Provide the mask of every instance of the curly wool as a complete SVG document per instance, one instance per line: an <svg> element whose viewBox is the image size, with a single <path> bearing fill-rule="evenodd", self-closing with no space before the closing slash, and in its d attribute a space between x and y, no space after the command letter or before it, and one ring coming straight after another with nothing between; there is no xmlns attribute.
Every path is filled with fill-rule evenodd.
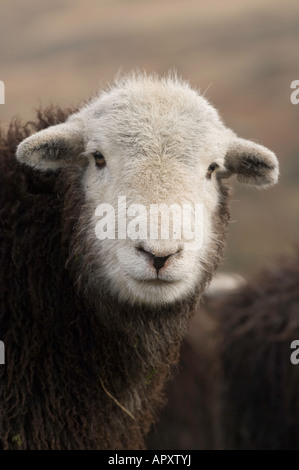
<svg viewBox="0 0 299 470"><path fill-rule="evenodd" d="M38 112L36 121L22 125L17 119L11 123L7 132L0 132L0 223L0 260L1 268L0 291L0 338L4 341L6 350L6 364L0 367L0 449L138 449L144 447L144 439L163 401L163 386L169 374L171 365L177 362L180 343L188 321L205 285L211 278L221 259L224 247L223 233L229 216L227 205L228 188L219 181L222 196L219 206L219 214L215 214L215 227L219 234L207 265L206 277L202 279L192 297L164 308L152 309L119 304L98 286L101 293L100 306L93 297L93 292L83 288L78 279L84 269L78 250L84 243L79 217L85 204L80 184L80 171L71 169L42 173L18 163L13 156L18 143L31 133L64 121L71 111L52 107Z"/></svg>

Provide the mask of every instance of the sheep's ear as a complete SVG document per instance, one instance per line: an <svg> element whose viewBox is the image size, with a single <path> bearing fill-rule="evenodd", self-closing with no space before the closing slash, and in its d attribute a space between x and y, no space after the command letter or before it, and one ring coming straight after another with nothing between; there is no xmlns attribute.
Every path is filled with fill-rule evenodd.
<svg viewBox="0 0 299 470"><path fill-rule="evenodd" d="M239 138L235 138L230 144L225 157L224 164L227 171L223 174L224 178L236 173L238 181L258 187L265 188L274 184L277 182L279 173L279 167L277 159L274 153L267 148L254 142Z"/></svg>
<svg viewBox="0 0 299 470"><path fill-rule="evenodd" d="M70 122L55 125L40 131L27 138L19 144L16 154L18 160L28 165L42 170L53 169L70 166L84 166L86 159L83 154L84 150L84 141L78 123Z"/></svg>

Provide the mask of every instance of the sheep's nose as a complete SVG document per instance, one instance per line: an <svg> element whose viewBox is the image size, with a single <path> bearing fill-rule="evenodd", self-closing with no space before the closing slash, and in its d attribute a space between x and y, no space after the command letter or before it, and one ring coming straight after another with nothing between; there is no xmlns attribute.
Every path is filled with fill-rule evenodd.
<svg viewBox="0 0 299 470"><path fill-rule="evenodd" d="M164 256L157 256L153 253L147 250L146 250L141 246L137 248L137 250L146 256L152 263L157 272L158 273L160 269L162 269L169 258L175 254L176 253L170 253Z"/></svg>
<svg viewBox="0 0 299 470"><path fill-rule="evenodd" d="M153 266L154 266L157 272L158 273L161 268L163 268L167 260L171 255L163 256L165 257L158 257L151 254L153 262Z"/></svg>

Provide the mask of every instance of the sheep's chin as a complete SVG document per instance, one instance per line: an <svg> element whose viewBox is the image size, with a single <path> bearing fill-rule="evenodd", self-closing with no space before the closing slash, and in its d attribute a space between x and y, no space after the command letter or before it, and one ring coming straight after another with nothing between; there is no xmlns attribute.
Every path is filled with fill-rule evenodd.
<svg viewBox="0 0 299 470"><path fill-rule="evenodd" d="M130 277L126 277L126 285L120 290L119 295L120 300L136 304L157 307L172 304L185 298L189 297L193 290L188 283L183 280L167 281L158 278L151 280L141 280Z"/></svg>

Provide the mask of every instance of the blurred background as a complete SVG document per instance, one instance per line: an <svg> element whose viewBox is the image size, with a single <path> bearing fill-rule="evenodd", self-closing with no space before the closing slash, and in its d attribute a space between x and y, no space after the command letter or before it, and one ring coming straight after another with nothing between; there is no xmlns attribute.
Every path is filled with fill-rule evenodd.
<svg viewBox="0 0 299 470"><path fill-rule="evenodd" d="M137 68L162 74L173 68L194 87L199 88L219 110L226 124L244 138L252 139L269 147L277 153L281 166L280 185L268 191L258 191L235 185L232 219L229 232L227 256L222 269L226 271L236 271L246 275L254 271L276 253L290 251L293 242L299 239L299 193L298 188L299 166L299 148L298 129L299 107L290 103L291 82L299 78L298 55L299 25L299 3L293 0L281 2L270 0L245 0L241 2L214 0L99 0L53 0L49 1L29 0L11 0L0 4L0 78L5 84L5 105L0 106L0 125L6 126L12 117L18 115L25 121L34 117L36 107L50 104L75 105L89 97L94 91L112 81L118 72L128 72Z"/></svg>

